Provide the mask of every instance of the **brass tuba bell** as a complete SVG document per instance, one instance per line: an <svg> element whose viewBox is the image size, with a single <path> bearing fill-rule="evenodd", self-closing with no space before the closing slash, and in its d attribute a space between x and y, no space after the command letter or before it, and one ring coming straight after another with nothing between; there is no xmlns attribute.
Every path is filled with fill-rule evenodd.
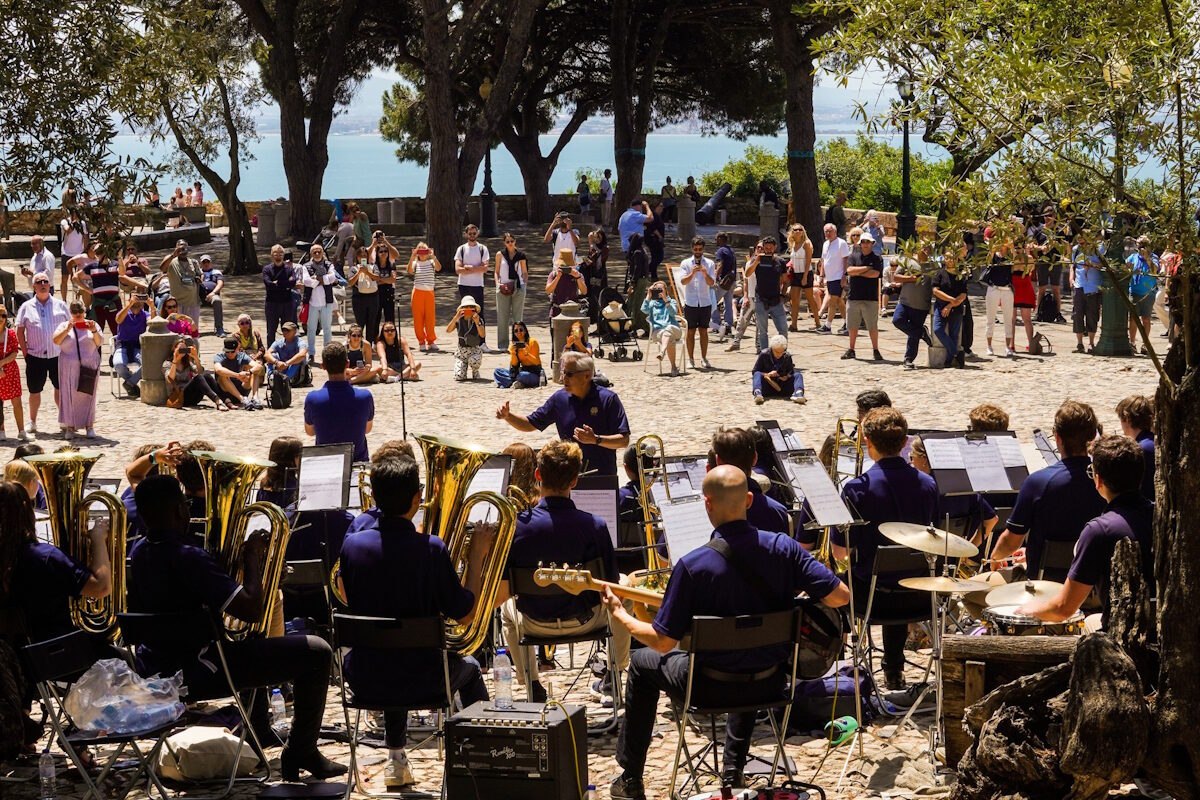
<svg viewBox="0 0 1200 800"><path fill-rule="evenodd" d="M91 549L87 531L88 508L95 502L103 504L111 517L108 547L111 572L111 592L107 598L71 598L70 615L74 626L89 633L106 634L113 640L119 631L115 624L117 615L125 610L126 592L125 568L126 560L126 510L119 498L109 492L95 491L84 495L84 485L89 472L103 454L94 452L70 452L27 456L25 460L36 469L46 496L54 545L76 561L90 565Z"/></svg>

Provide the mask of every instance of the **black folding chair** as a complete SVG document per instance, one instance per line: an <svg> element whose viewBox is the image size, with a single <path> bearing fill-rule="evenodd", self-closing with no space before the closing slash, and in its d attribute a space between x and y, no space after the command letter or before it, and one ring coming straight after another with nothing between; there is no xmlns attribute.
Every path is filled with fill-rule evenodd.
<svg viewBox="0 0 1200 800"><path fill-rule="evenodd" d="M130 780L112 796L122 800L138 785L140 777L145 775L147 796L153 796L152 788L156 788L163 799L170 797L155 773L158 755L167 735L177 725L174 721L126 734L109 734L78 729L65 707L64 700L73 683L98 661L110 656L97 636L81 631L75 631L61 637L25 646L21 650L22 665L30 679L36 683L47 719L62 749L74 765L87 787L87 795L99 800L108 800L99 790L126 750L131 750L137 762L137 770ZM79 748L107 746L117 745L98 776L93 780L79 756ZM153 740L153 746L145 753L136 743L142 739Z"/></svg>
<svg viewBox="0 0 1200 800"><path fill-rule="evenodd" d="M677 796L688 796L687 786L692 785L698 791L702 774L720 778L721 773L717 750L716 716L722 714L766 711L776 747L768 782L772 784L781 762L789 781L793 776L784 748L784 739L795 691L799 643L802 635L796 609L730 617L694 617L688 647L688 672L683 704L676 720L677 743L670 783L670 797L676 797L675 786L682 756L686 763L688 775ZM784 645L791 646L790 662L780 661L770 674L759 677L757 681L748 681L746 675L726 672L697 663L697 655L759 650ZM711 739L693 756L687 746L685 735L689 722L688 717L695 715L710 716ZM760 682L759 686L767 689L757 702L737 702L737 698L746 698L749 685ZM698 679L702 685L703 700L698 702L694 693ZM781 706L785 707L781 724L777 722L773 710ZM771 691L765 681L778 680L778 692ZM712 756L712 768L703 761L710 752Z"/></svg>
<svg viewBox="0 0 1200 800"><path fill-rule="evenodd" d="M300 606L303 611L310 612L301 617L288 614L289 619L299 618L305 620L306 632L311 632L329 641L332 624L332 611L329 582L329 570L322 559L311 559L307 560L290 560L285 563L282 585L285 609L289 606Z"/></svg>
<svg viewBox="0 0 1200 800"><path fill-rule="evenodd" d="M1060 580L1065 578L1074 559L1076 541L1063 541L1045 540L1043 544L1040 563L1036 572L1037 580L1045 579ZM1046 578L1047 574L1051 578Z"/></svg>
<svg viewBox="0 0 1200 800"><path fill-rule="evenodd" d="M611 626L605 625L574 634L566 633L547 635L526 633L522 625L522 615L517 613L517 626L519 637L518 645L535 647L542 646L573 645L577 643L592 642L597 648L600 642L605 643L608 673L613 683L613 704L612 715L596 726L589 725L588 732L594 734L608 733L616 729L622 704L620 675L613 657L613 650ZM568 594L558 585L540 586L534 581L535 568L513 568L509 570L508 580L511 594L520 597L562 597ZM606 573L603 559L595 559L582 566L598 579L611 579ZM536 664L531 664L526 673L526 697L532 697L532 684L537 671ZM591 659L590 655L579 674L589 669Z"/></svg>
<svg viewBox="0 0 1200 800"><path fill-rule="evenodd" d="M265 775L240 779L237 775L240 758L234 758L228 779L200 782L200 785L219 785L224 781L224 789L218 794L198 797L189 793L188 800L215 800L228 796L237 780L263 783L270 781L273 773L267 756L250 722L247 706L252 706L259 688L249 690L249 703L244 704L230 672L224 649L225 635L223 629L210 613L205 610L196 612L166 613L122 613L117 616L123 642L132 652L140 645L165 652L199 653L207 647L210 653L215 651L225 685L215 696L190 697L188 702L231 699L241 719L239 739L236 751L240 755L243 743L249 743L265 769ZM203 720L203 715L187 714L172 727L181 727Z"/></svg>
<svg viewBox="0 0 1200 800"><path fill-rule="evenodd" d="M362 711L394 712L406 714L410 711L436 711L438 715L437 727L432 735L438 739L438 757L442 758L442 744L444 717L451 708L453 700L445 638L445 624L440 616L403 619L351 615L336 613L333 617L334 650L339 654L339 678L343 711L349 736L350 754L350 779L346 781L345 799L349 799L352 790L356 787L360 793L372 798L403 796L395 793L370 793L358 770L357 748ZM368 648L376 652L391 652L398 666L403 658L414 650L438 651L441 656L444 686L440 692L398 703L393 697L377 698L348 691L341 659L343 648ZM396 675L398 687L403 686L399 666ZM350 721L350 709L355 709L354 720Z"/></svg>

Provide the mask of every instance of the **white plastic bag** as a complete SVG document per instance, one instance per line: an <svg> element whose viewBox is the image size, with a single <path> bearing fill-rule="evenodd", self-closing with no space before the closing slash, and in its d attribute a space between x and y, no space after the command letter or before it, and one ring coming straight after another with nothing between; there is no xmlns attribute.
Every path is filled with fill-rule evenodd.
<svg viewBox="0 0 1200 800"><path fill-rule="evenodd" d="M195 726L173 734L167 738L165 745L160 751L158 769L162 777L178 781L197 781L228 777L236 753L238 762L237 777L246 777L252 774L259 760L252 747L243 741L239 752L238 744L239 739L228 730L214 727Z"/></svg>
<svg viewBox="0 0 1200 800"><path fill-rule="evenodd" d="M148 730L178 719L186 709L180 700L183 680L181 672L170 678L157 677L146 679L138 675L122 659L104 659L97 662L75 682L65 702L65 709L78 728L83 730L117 734Z"/></svg>

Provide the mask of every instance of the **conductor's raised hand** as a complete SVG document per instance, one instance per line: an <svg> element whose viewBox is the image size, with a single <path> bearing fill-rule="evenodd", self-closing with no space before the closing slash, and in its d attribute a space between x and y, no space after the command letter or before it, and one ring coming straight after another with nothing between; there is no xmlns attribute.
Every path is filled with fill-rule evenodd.
<svg viewBox="0 0 1200 800"><path fill-rule="evenodd" d="M574 437L579 443L583 444L594 445L598 443L598 437L590 426L584 425L574 429Z"/></svg>
<svg viewBox="0 0 1200 800"><path fill-rule="evenodd" d="M500 420L507 420L510 413L510 401L506 401L498 407L496 411L496 418Z"/></svg>

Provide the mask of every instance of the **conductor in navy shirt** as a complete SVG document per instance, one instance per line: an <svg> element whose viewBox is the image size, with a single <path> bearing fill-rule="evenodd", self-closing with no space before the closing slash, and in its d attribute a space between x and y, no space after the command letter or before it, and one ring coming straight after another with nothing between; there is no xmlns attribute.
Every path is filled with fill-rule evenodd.
<svg viewBox="0 0 1200 800"><path fill-rule="evenodd" d="M368 461L369 455L366 436L372 429L374 412L373 396L369 391L352 385L346 377L347 361L347 350L341 342L331 342L322 349L322 363L328 374L327 382L319 389L309 393L305 398L304 409L305 432L315 437L316 446L349 443L354 446L353 461L360 463Z"/></svg>
<svg viewBox="0 0 1200 800"><path fill-rule="evenodd" d="M624 771L611 786L613 800L645 799L642 777L651 740L660 692L665 691L675 700L683 699L688 680L688 654L676 648L696 616L733 616L791 609L800 591L830 607L841 607L849 601L849 591L839 579L785 534L759 531L745 521L747 510L753 501L744 471L731 465L719 465L706 475L702 488L706 510L715 529L712 537L722 539L748 572L758 578L751 586L716 549L700 546L675 562L661 608L651 624L636 620L609 589L604 590L604 601L615 621L629 629L633 637L647 646L632 655L628 674L626 715L617 741L617 759ZM697 656L697 665L730 673L753 674L776 667L769 676L741 684L747 697L762 689L776 691L787 675L783 668L787 652L742 651L708 657ZM749 748L755 713L728 714L724 754L723 783L738 786Z"/></svg>
<svg viewBox="0 0 1200 800"><path fill-rule="evenodd" d="M539 408L526 417L512 412L507 401L497 409L496 416L523 432L541 431L554 423L560 439L576 441L581 446L586 471L594 471L599 475L616 475L616 451L629 445L630 429L623 405L615 392L594 383L594 360L585 353L567 352L562 355L561 371L564 388L556 392Z"/></svg>

